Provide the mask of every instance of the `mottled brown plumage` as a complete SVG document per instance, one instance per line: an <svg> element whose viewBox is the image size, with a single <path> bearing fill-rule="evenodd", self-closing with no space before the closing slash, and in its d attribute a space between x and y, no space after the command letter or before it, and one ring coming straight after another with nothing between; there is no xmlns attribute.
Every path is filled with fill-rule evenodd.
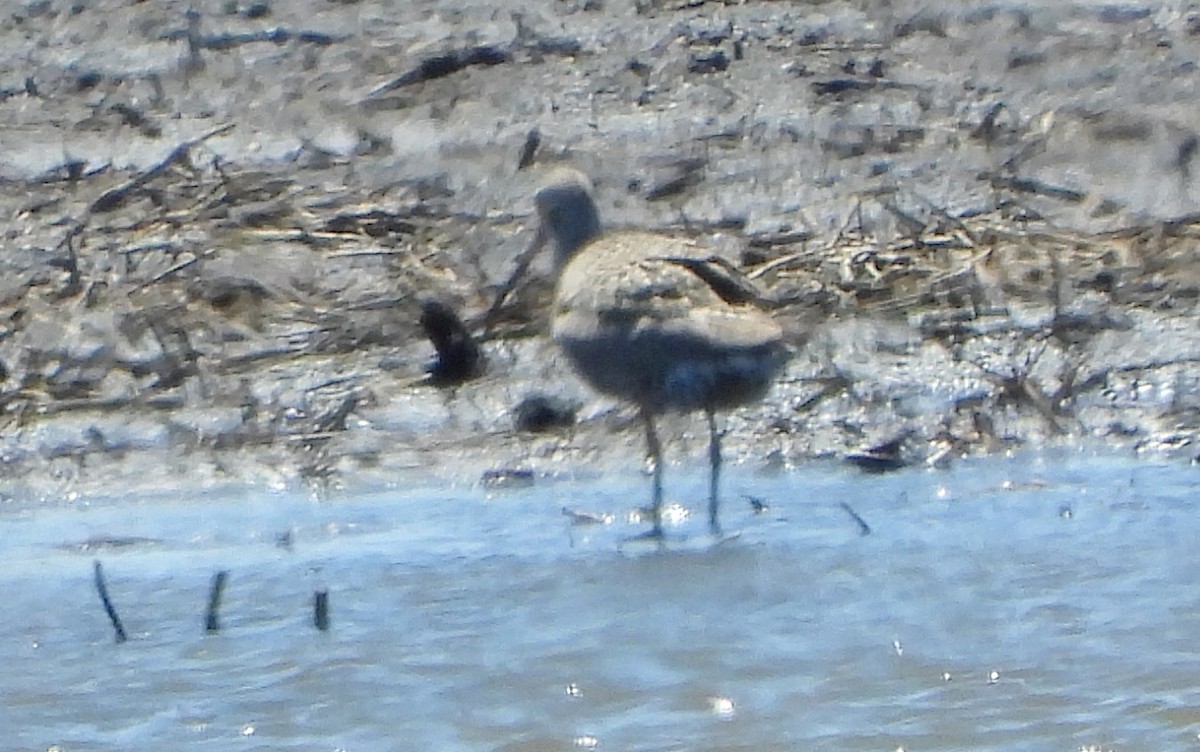
<svg viewBox="0 0 1200 752"><path fill-rule="evenodd" d="M694 241L643 231L602 232L589 181L577 171L563 170L552 176L534 198L541 221L540 238L553 241L558 278L552 321L552 336L583 378L598 391L635 403L644 419L649 452L654 464L654 536L661 536L661 450L654 427L654 417L667 411L705 411L710 427L710 528L719 534L717 490L721 457L714 413L761 399L786 362L788 354L781 329L766 312L753 305L753 293L747 282L731 278L729 269L711 262L711 252Z"/></svg>

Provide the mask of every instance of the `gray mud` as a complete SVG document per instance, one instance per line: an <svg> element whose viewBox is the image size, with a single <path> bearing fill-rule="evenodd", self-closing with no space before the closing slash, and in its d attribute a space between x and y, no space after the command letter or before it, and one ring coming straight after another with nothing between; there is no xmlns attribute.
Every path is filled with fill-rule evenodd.
<svg viewBox="0 0 1200 752"><path fill-rule="evenodd" d="M546 336L547 260L536 261L485 334L486 375L449 389L422 380L434 352L417 325L423 296L448 302L477 330L532 234L530 191L547 167L567 161L592 174L608 222L703 237L762 286L796 345L797 357L767 402L728 417L730 458L769 468L835 456L902 436L905 461L949 461L962 454L1091 442L1190 454L1200 420L1197 249L1196 124L1200 13L1190 3L672 2L602 0L506 2L153 2L29 0L0 10L0 210L5 218L0 292L0 448L9 495L51 499L98 489L189 491L215 485L379 485L418 472L474 484L488 468L525 468L550 475L626 467L642 453L628 410L590 394L558 360ZM538 393L578 406L576 426L537 434L514 428L516 405ZM700 456L701 420L668 420L671 458Z"/></svg>

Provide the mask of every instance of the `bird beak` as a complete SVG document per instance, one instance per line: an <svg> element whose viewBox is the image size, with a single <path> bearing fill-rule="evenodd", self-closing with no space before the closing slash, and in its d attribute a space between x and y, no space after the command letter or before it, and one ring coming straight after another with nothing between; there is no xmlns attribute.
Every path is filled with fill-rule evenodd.
<svg viewBox="0 0 1200 752"><path fill-rule="evenodd" d="M513 272L499 290L497 296L484 316L485 332L489 334L498 314L503 307L508 298L516 289L536 254L544 247L549 238L549 232L544 223L539 223L537 232L530 244L517 258Z"/></svg>
<svg viewBox="0 0 1200 752"><path fill-rule="evenodd" d="M527 256L532 257L545 246L549 238L549 232L545 223L539 222L535 236L526 250L521 257L522 259Z"/></svg>
<svg viewBox="0 0 1200 752"><path fill-rule="evenodd" d="M546 245L550 235L549 231L544 223L539 223L535 236L532 240L527 248L517 258L513 278L518 279L523 276L534 258L541 249Z"/></svg>

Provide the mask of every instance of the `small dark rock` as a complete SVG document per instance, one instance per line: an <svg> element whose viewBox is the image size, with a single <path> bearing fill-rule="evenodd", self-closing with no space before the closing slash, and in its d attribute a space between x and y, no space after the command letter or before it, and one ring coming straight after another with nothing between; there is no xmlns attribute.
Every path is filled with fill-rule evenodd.
<svg viewBox="0 0 1200 752"><path fill-rule="evenodd" d="M1097 273L1089 279L1080 280L1079 286L1084 289L1090 289L1100 292L1111 294L1118 288L1119 284L1117 274L1109 270L1104 270Z"/></svg>
<svg viewBox="0 0 1200 752"><path fill-rule="evenodd" d="M68 180L73 182L79 180L82 176L87 165L85 161L76 159L68 159L63 166Z"/></svg>
<svg viewBox="0 0 1200 752"><path fill-rule="evenodd" d="M810 85L814 93L819 96L840 96L847 93L869 90L875 86L875 82L848 78L842 78L814 82Z"/></svg>
<svg viewBox="0 0 1200 752"><path fill-rule="evenodd" d="M109 536L101 535L92 537L82 541L65 543L56 546L57 549L82 553L92 553L103 551L161 546L164 542L160 539L137 536Z"/></svg>
<svg viewBox="0 0 1200 752"><path fill-rule="evenodd" d="M584 526L602 524L610 524L613 520L613 516L608 514L598 513L563 507L562 512L564 516L568 517L573 526Z"/></svg>
<svg viewBox="0 0 1200 752"><path fill-rule="evenodd" d="M429 368L430 379L435 385L444 386L460 384L482 375L484 368L484 359L480 347L456 313L448 305L436 300L422 301L420 323L437 352L437 358Z"/></svg>
<svg viewBox="0 0 1200 752"><path fill-rule="evenodd" d="M902 469L907 463L899 457L877 455L869 452L859 452L846 455L846 460L857 466L861 470L869 473L878 474Z"/></svg>
<svg viewBox="0 0 1200 752"><path fill-rule="evenodd" d="M525 397L515 408L515 424L518 431L535 433L569 427L574 424L578 406L562 399L540 394Z"/></svg>
<svg viewBox="0 0 1200 752"><path fill-rule="evenodd" d="M448 51L422 60L418 65L387 84L374 91L376 95L447 76L471 66L492 66L511 61L511 54L506 48L490 45L482 45Z"/></svg>
<svg viewBox="0 0 1200 752"><path fill-rule="evenodd" d="M896 27L894 33L899 39L919 33L924 33L943 38L948 36L946 18L941 14L930 12L921 12Z"/></svg>
<svg viewBox="0 0 1200 752"><path fill-rule="evenodd" d="M645 200L650 201L656 201L671 197L681 193L703 181L704 177L704 172L707 162L704 158L685 158L679 160L672 165L672 174L664 180L658 181L646 189Z"/></svg>
<svg viewBox="0 0 1200 752"><path fill-rule="evenodd" d="M120 117L123 123L138 130L145 136L149 138L159 138L162 134L161 128L148 117L144 111L132 105L124 103L116 103L111 106L111 110Z"/></svg>
<svg viewBox="0 0 1200 752"><path fill-rule="evenodd" d="M76 90L81 92L90 90L100 84L103 79L103 74L97 71L87 71L79 75L76 79Z"/></svg>
<svg viewBox="0 0 1200 752"><path fill-rule="evenodd" d="M271 9L269 3L265 2L252 2L243 10L243 14L246 18L253 19L265 18L271 14Z"/></svg>
<svg viewBox="0 0 1200 752"><path fill-rule="evenodd" d="M537 150L540 144L540 131L535 127L529 131L524 142L518 163L518 170L525 169L534 163Z"/></svg>
<svg viewBox="0 0 1200 752"><path fill-rule="evenodd" d="M1017 51L1010 54L1007 65L1009 71L1027 67L1043 65L1047 61L1047 57L1043 52L1037 51L1023 52Z"/></svg>
<svg viewBox="0 0 1200 752"><path fill-rule="evenodd" d="M1190 176L1190 163L1200 146L1200 141L1195 134L1189 134L1179 143L1176 150L1175 167L1182 173L1185 178Z"/></svg>
<svg viewBox="0 0 1200 752"><path fill-rule="evenodd" d="M273 297L271 291L257 280L241 277L221 276L195 280L188 287L189 294L194 298L202 299L219 311L229 311L245 304L256 304Z"/></svg>
<svg viewBox="0 0 1200 752"><path fill-rule="evenodd" d="M555 37L538 37L536 41L532 46L533 50L543 55L551 55L565 57L576 57L583 53L583 43L577 38L565 36L557 36Z"/></svg>
<svg viewBox="0 0 1200 752"><path fill-rule="evenodd" d="M520 468L502 468L485 471L482 476L482 483L485 488L492 489L511 489L531 487L534 483L535 477L532 470Z"/></svg>
<svg viewBox="0 0 1200 752"><path fill-rule="evenodd" d="M1147 18L1151 15L1151 8L1137 7L1131 4L1113 4L1102 6L1098 11L1097 16L1102 23L1117 24L1127 23Z"/></svg>
<svg viewBox="0 0 1200 752"><path fill-rule="evenodd" d="M866 472L873 473L882 473L901 469L909 464L902 455L903 446L909 436L907 432L896 437L858 452L854 452L846 455L845 459Z"/></svg>
<svg viewBox="0 0 1200 752"><path fill-rule="evenodd" d="M725 71L729 65L729 59L722 50L716 49L693 54L689 60L688 71L692 73L704 74Z"/></svg>
<svg viewBox="0 0 1200 752"><path fill-rule="evenodd" d="M25 8L31 18L36 18L51 12L53 4L48 0L34 0L25 4Z"/></svg>

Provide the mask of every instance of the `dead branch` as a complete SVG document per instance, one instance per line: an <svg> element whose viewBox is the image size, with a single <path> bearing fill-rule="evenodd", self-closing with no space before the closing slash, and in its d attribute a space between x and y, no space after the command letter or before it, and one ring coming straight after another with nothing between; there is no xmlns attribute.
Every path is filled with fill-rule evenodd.
<svg viewBox="0 0 1200 752"><path fill-rule="evenodd" d="M227 123L192 139L183 142L174 147L164 159L139 173L125 183L109 190L93 201L89 208L89 213L103 213L120 208L131 198L132 194L176 164L184 164L189 156L192 148L212 138L225 134L236 126L232 123Z"/></svg>

